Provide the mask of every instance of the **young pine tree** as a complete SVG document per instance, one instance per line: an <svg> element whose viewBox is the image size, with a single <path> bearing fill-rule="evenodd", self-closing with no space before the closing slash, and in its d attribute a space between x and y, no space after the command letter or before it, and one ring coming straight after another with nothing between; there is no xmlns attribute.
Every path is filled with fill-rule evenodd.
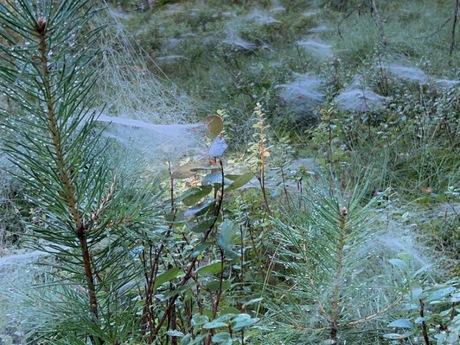
<svg viewBox="0 0 460 345"><path fill-rule="evenodd" d="M96 121L97 114L92 88L97 79L98 52L97 43L100 27L94 27L90 19L96 14L89 0L36 1L20 0L0 2L0 88L7 101L0 107L0 119L4 134L4 145L12 163L16 166L13 173L21 181L31 202L41 215L41 220L30 225L35 245L55 255L59 261L59 267L52 287L48 286L48 303L41 303L35 319L52 331L54 339L74 344L91 342L95 344L107 343L116 344L131 336L134 330L138 329L133 303L126 299L120 304L119 288L129 282L133 275L130 264L126 259L126 251L120 250L127 246L125 228L147 217L146 201L123 189L123 177L111 169Z"/></svg>

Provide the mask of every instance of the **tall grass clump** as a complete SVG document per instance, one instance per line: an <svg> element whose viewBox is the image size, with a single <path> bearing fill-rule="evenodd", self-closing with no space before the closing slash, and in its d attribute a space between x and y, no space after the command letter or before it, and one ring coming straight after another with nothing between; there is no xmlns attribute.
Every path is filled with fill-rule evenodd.
<svg viewBox="0 0 460 345"><path fill-rule="evenodd" d="M106 104L106 112L113 116L127 117L155 124L167 124L184 123L194 119L197 106L192 100L179 90L155 64L154 60L148 57L148 53L137 44L135 40L124 27L120 19L112 15L109 10L95 18L100 25L107 25L98 42L99 46L102 52L98 67L99 81L95 90L100 101ZM153 73L152 69L159 73Z"/></svg>
<svg viewBox="0 0 460 345"><path fill-rule="evenodd" d="M355 4L338 16L325 16L325 20L331 28L335 28L324 34L326 39L333 44L336 49L337 56L350 63L358 65L360 61L372 55L374 49L379 48L381 53L388 54L399 63L408 60L413 64L418 63L422 60L429 61L427 72L435 74L441 72L451 74L450 69L451 61L455 61L458 57L457 52L453 51L453 60L449 59L449 49L452 41L458 33L458 28L452 34L453 11L454 1L439 1L395 2L383 1L378 3L378 17L370 5Z"/></svg>

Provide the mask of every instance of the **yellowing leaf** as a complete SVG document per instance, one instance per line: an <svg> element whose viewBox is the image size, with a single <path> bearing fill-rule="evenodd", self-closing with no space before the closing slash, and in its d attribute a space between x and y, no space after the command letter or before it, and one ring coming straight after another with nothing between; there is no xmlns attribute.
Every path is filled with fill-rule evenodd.
<svg viewBox="0 0 460 345"><path fill-rule="evenodd" d="M205 120L208 132L211 138L215 138L216 137L222 132L223 128L223 123L222 118L218 115L210 115Z"/></svg>

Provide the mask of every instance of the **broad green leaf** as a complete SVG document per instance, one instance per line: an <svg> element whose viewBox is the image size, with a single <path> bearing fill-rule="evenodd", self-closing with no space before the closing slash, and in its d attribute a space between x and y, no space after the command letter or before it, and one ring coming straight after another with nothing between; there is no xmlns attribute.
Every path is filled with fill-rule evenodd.
<svg viewBox="0 0 460 345"><path fill-rule="evenodd" d="M234 179L232 184L228 187L226 189L227 192L241 187L248 183L254 176L254 174L253 173L249 171L241 175L236 179Z"/></svg>
<svg viewBox="0 0 460 345"><path fill-rule="evenodd" d="M235 317L234 313L227 313L229 314L225 314L216 319L216 320L221 321L223 322L228 321L234 318ZM241 313L238 310L237 309L237 314Z"/></svg>
<svg viewBox="0 0 460 345"><path fill-rule="evenodd" d="M180 345L189 345L191 338L191 334L189 333L185 335L181 340L181 341Z"/></svg>
<svg viewBox="0 0 460 345"><path fill-rule="evenodd" d="M452 309L449 308L449 309L444 310L439 313L440 316L443 317L444 317L451 314L452 313Z"/></svg>
<svg viewBox="0 0 460 345"><path fill-rule="evenodd" d="M169 330L165 333L168 335L174 337L183 337L184 335L185 334L177 330Z"/></svg>
<svg viewBox="0 0 460 345"><path fill-rule="evenodd" d="M215 172L205 176L202 181L202 186L220 185L221 185L222 181L222 173L220 172ZM224 180L224 184L227 185L231 184L231 181L225 178Z"/></svg>
<svg viewBox="0 0 460 345"><path fill-rule="evenodd" d="M232 239L236 232L236 227L232 221L226 219L221 225L219 235L217 239L217 243L227 256L233 259L238 259L239 257L238 253L237 253L230 248L230 244L232 243Z"/></svg>
<svg viewBox="0 0 460 345"><path fill-rule="evenodd" d="M417 317L414 321L415 324L420 324L429 320L430 320L430 318L425 316L426 317Z"/></svg>
<svg viewBox="0 0 460 345"><path fill-rule="evenodd" d="M216 333L212 338L212 340L214 343L218 343L224 345L232 345L233 343L233 341L229 333L227 332Z"/></svg>
<svg viewBox="0 0 460 345"><path fill-rule="evenodd" d="M191 231L197 233L202 233L208 230L215 222L215 218L210 218L212 219L207 219L200 222L194 225L190 230Z"/></svg>
<svg viewBox="0 0 460 345"><path fill-rule="evenodd" d="M454 293L456 294L452 294L451 297L450 302L452 303L456 303L460 301L460 293Z"/></svg>
<svg viewBox="0 0 460 345"><path fill-rule="evenodd" d="M211 243L205 242L206 243L201 243L196 246L193 251L191 255L191 257L196 257L203 253L205 250L211 246Z"/></svg>
<svg viewBox="0 0 460 345"><path fill-rule="evenodd" d="M188 345L202 345L203 343L203 339L207 337L207 334L202 334L204 335L200 335L196 337L193 341L186 343Z"/></svg>
<svg viewBox="0 0 460 345"><path fill-rule="evenodd" d="M224 322L215 320L213 320L213 321L205 323L202 327L206 329L212 329L224 327L228 327L228 324Z"/></svg>
<svg viewBox="0 0 460 345"><path fill-rule="evenodd" d="M200 326L208 322L209 322L209 318L207 316L199 314L195 314L197 315L193 315L192 320L192 325L195 326Z"/></svg>
<svg viewBox="0 0 460 345"><path fill-rule="evenodd" d="M413 302L418 301L420 297L423 292L423 289L421 288L416 288L412 290L410 295L409 293L407 296L409 298L407 299Z"/></svg>
<svg viewBox="0 0 460 345"><path fill-rule="evenodd" d="M446 287L448 288L444 288L433 291L431 294L430 293L426 299L426 302L430 302L431 303L437 301L450 294L456 290L454 287Z"/></svg>
<svg viewBox="0 0 460 345"><path fill-rule="evenodd" d="M253 325L259 321L259 318L252 318L250 315L246 314L240 314L232 321L233 327L232 327L234 331L239 331L243 330L243 329Z"/></svg>
<svg viewBox="0 0 460 345"><path fill-rule="evenodd" d="M218 242L221 247L228 247L228 246L232 241L232 237L235 235L236 231L236 226L231 220L227 219L221 224L220 229L220 231L218 239Z"/></svg>
<svg viewBox="0 0 460 345"><path fill-rule="evenodd" d="M209 194L212 190L212 186L200 186L202 187L193 188L185 192L181 199L182 202L187 206L192 206Z"/></svg>
<svg viewBox="0 0 460 345"><path fill-rule="evenodd" d="M198 204L184 212L184 216L186 217L197 216L204 214L209 208L213 203L215 201L212 199L208 199Z"/></svg>
<svg viewBox="0 0 460 345"><path fill-rule="evenodd" d="M405 304L401 307L401 310L405 310L408 311L413 310L417 310L421 307L417 304L409 303Z"/></svg>
<svg viewBox="0 0 460 345"><path fill-rule="evenodd" d="M214 280L207 284L206 287L208 289L212 292L217 292L220 286L220 281L218 280ZM226 280L222 282L222 291L225 291L231 288L231 282L227 280Z"/></svg>
<svg viewBox="0 0 460 345"><path fill-rule="evenodd" d="M156 278L154 286L154 290L155 290L161 285L175 278L179 275L181 271L179 267L175 267L166 271L161 274L159 274Z"/></svg>
<svg viewBox="0 0 460 345"><path fill-rule="evenodd" d="M399 319L392 322L388 325L388 327L405 328L412 329L413 327L413 325L411 321L407 319Z"/></svg>
<svg viewBox="0 0 460 345"><path fill-rule="evenodd" d="M401 334L393 333L389 333L384 335L384 338L389 339L396 340L405 339L412 336L415 332L416 331L413 330L409 331L404 332L406 333Z"/></svg>
<svg viewBox="0 0 460 345"><path fill-rule="evenodd" d="M209 273L212 274L220 273L222 270L222 265L221 261L217 261L219 262L212 263L208 265L198 268L195 272L197 274Z"/></svg>
<svg viewBox="0 0 460 345"><path fill-rule="evenodd" d="M204 186L208 186L216 184L221 184L222 180L222 176L221 172L217 172L206 175L203 179L202 182L203 187Z"/></svg>

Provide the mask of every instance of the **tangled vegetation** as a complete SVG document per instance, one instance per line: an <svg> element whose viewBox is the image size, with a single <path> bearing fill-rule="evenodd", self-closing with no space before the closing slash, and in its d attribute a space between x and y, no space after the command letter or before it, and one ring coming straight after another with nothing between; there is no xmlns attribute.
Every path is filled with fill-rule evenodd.
<svg viewBox="0 0 460 345"><path fill-rule="evenodd" d="M102 5L90 0L4 1L0 1L0 105L2 182L0 196L0 248L7 259L15 247L29 247L41 254L19 277L0 260L0 273L9 284L0 294L0 344L344 344L459 344L460 334L458 250L460 246L460 146L457 30L458 1L311 1L112 1ZM172 136L171 143L147 145L148 136ZM116 118L122 126L115 132Z"/></svg>

